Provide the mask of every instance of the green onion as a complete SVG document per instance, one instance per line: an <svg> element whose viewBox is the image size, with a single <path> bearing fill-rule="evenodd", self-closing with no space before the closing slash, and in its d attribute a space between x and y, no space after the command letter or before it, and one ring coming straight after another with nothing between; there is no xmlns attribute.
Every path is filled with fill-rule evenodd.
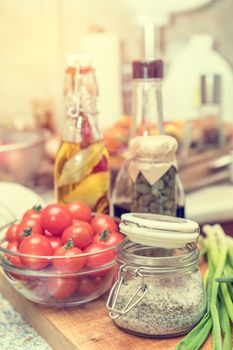
<svg viewBox="0 0 233 350"><path fill-rule="evenodd" d="M221 285L220 286L223 298L223 301L225 305L227 312L230 318L231 322L233 322L233 305L230 294L228 288L229 287L225 284L221 283Z"/></svg>
<svg viewBox="0 0 233 350"><path fill-rule="evenodd" d="M219 289L219 283L216 282L215 279L221 277L223 272L225 263L227 256L227 250L228 250L226 242L224 233L222 231L220 226L214 225L214 231L215 235L208 232L207 233L209 241L208 264L210 259L212 260L215 268L214 279L212 286L210 305L210 310L212 318L213 324L213 330L212 332L216 346L217 350L222 350L222 346L221 329L218 311L217 304L217 297ZM218 246L221 246L221 250L219 252Z"/></svg>
<svg viewBox="0 0 233 350"><path fill-rule="evenodd" d="M233 281L233 277L222 277L220 278L216 278L215 280L220 283L232 283Z"/></svg>
<svg viewBox="0 0 233 350"><path fill-rule="evenodd" d="M228 255L228 256L230 263L230 264L233 269L233 239L230 237L228 237L228 241L227 242L229 246Z"/></svg>
<svg viewBox="0 0 233 350"><path fill-rule="evenodd" d="M211 330L212 326L212 320L210 314L210 312L207 312L202 319L194 329L187 334L179 343L176 347L176 350L196 350L200 349L203 344L208 336Z"/></svg>
<svg viewBox="0 0 233 350"><path fill-rule="evenodd" d="M233 301L233 284L228 284L228 288L230 296L231 296L231 300Z"/></svg>
<svg viewBox="0 0 233 350"><path fill-rule="evenodd" d="M206 340L212 328L212 321L210 312L209 308L211 296L211 290L213 279L213 275L214 271L213 270L212 265L209 265L208 271L206 272L204 280L205 282L206 293L207 299L207 310L205 314L201 320L194 329L189 332L178 345L177 344L176 350L196 350L200 349L202 345Z"/></svg>
<svg viewBox="0 0 233 350"><path fill-rule="evenodd" d="M219 307L220 321L223 337L223 350L231 350L232 346L231 331L230 323L228 314L225 307L224 303L221 297L220 298Z"/></svg>
<svg viewBox="0 0 233 350"><path fill-rule="evenodd" d="M186 335L179 343L176 348L176 350L200 350L211 331L212 335L212 350L233 350L232 345L231 331L230 322L233 322L233 240L231 237L227 237L222 229L219 225L209 226L211 225L205 225L202 230L206 234L206 238L200 239L201 251L201 255L206 256L207 257L208 267L203 279L203 283L207 296L207 309L204 316L195 328Z"/></svg>

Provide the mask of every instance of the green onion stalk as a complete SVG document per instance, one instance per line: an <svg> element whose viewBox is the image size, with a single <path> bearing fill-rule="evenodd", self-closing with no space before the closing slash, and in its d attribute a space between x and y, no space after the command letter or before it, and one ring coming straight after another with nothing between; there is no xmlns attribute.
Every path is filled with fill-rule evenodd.
<svg viewBox="0 0 233 350"><path fill-rule="evenodd" d="M217 225L212 226L208 225L204 225L203 230L206 236L201 239L201 254L207 258L208 267L203 279L203 284L206 291L207 301L206 313L197 325L180 341L176 347L176 350L200 350L211 332L212 336L212 350L232 350L231 323L233 323L233 243L233 239L226 236L221 226Z"/></svg>

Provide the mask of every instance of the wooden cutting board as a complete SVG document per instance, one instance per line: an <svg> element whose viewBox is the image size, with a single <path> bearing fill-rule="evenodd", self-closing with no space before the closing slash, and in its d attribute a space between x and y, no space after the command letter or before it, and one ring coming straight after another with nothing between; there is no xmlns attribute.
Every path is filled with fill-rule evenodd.
<svg viewBox="0 0 233 350"><path fill-rule="evenodd" d="M106 295L98 300L89 303L75 308L59 309L55 309L39 306L29 301L16 292L0 272L0 291L9 301L12 305L28 322L48 343L54 350L143 350L147 349L154 350L174 350L176 345L181 338L163 339L151 339L139 337L125 333L116 327L108 316L108 312L105 306L106 300ZM202 348L204 350L212 350L210 337Z"/></svg>

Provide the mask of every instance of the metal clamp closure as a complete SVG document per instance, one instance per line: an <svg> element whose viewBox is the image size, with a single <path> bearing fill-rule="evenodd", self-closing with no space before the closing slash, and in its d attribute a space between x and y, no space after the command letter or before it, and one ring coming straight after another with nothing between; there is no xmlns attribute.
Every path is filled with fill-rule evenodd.
<svg viewBox="0 0 233 350"><path fill-rule="evenodd" d="M126 314L141 301L148 291L147 286L144 281L144 277L142 273L140 272L141 268L135 268L131 266L128 266L124 264L120 268L118 274L118 279L113 286L110 292L106 305L109 310L109 316L113 319L115 319L122 315ZM142 280L139 286L133 295L123 308L122 310L116 308L116 304L119 296L122 285L123 284L127 285L127 280L125 276L129 271L134 277L138 277ZM142 295L137 298L139 299L136 299L136 298L141 291Z"/></svg>

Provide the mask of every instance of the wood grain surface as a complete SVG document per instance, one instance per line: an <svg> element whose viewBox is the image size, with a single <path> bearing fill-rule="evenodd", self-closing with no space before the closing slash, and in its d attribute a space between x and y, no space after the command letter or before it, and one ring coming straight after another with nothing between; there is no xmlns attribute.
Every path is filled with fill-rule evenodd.
<svg viewBox="0 0 233 350"><path fill-rule="evenodd" d="M105 306L106 300L106 296L97 300L76 308L58 309L53 309L46 307L39 306L29 301L14 290L2 274L0 272L0 291L9 301L12 305L28 322L48 343L54 350L148 350L174 350L176 345L181 338L161 339L152 339L144 338L128 334L117 328L109 317L108 312ZM206 350L211 350L211 337L201 349Z"/></svg>

